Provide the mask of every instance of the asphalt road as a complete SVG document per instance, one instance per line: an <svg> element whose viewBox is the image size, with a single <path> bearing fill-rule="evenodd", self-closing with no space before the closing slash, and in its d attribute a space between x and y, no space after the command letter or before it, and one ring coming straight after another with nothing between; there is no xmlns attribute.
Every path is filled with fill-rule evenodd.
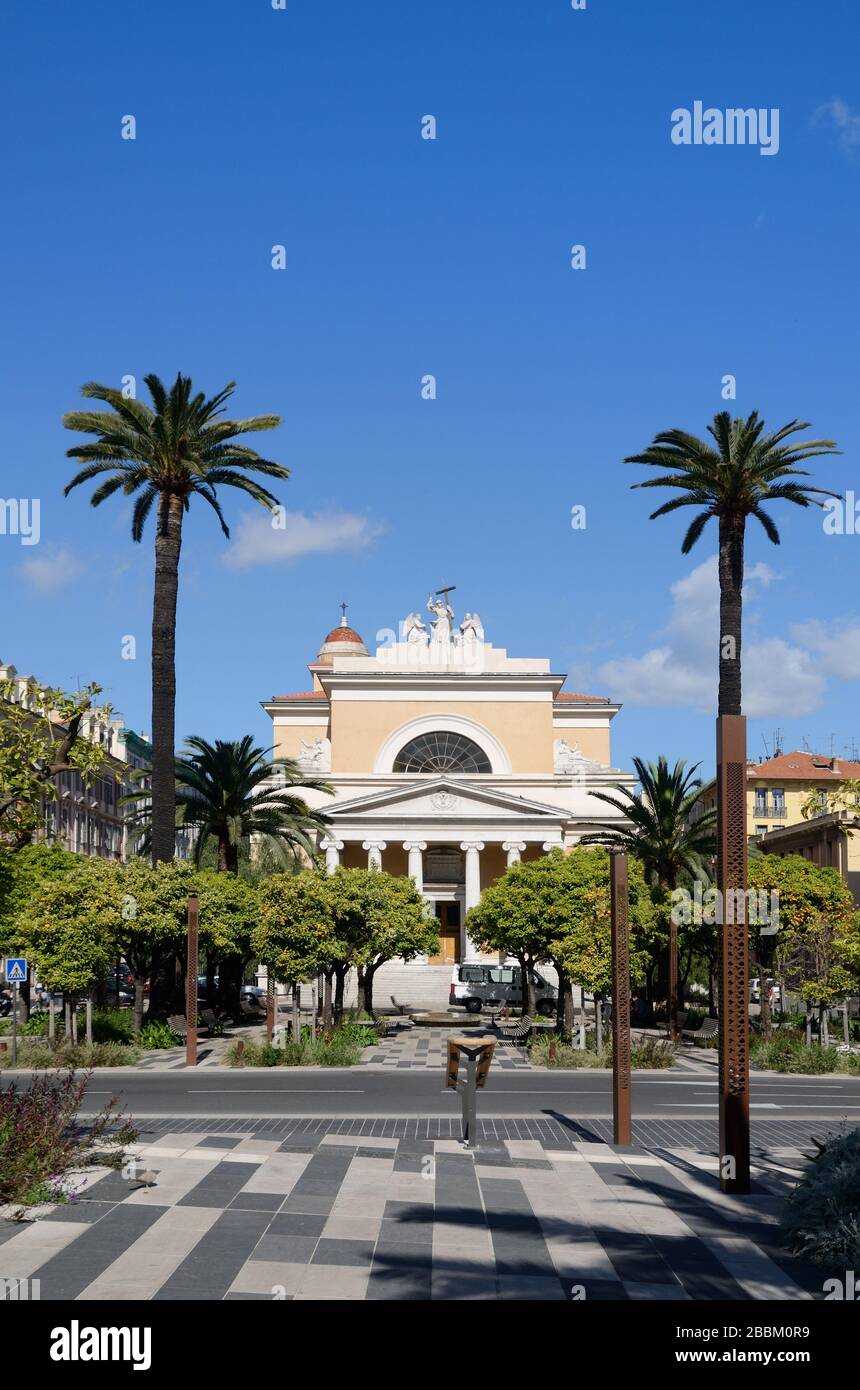
<svg viewBox="0 0 860 1390"><path fill-rule="evenodd" d="M98 1110L112 1096L118 1096L134 1118L202 1115L241 1118L436 1116L448 1117L459 1112L459 1098L444 1088L440 1074L430 1070L357 1071L353 1069L189 1072L99 1072L92 1077L84 1114ZM612 1113L611 1074L588 1072L508 1072L492 1074L480 1098L480 1113L486 1116L536 1116L553 1110L574 1117L610 1118ZM860 1125L860 1078L840 1076L753 1076L751 1088L751 1119L850 1121ZM647 1072L633 1075L633 1112L639 1118L710 1119L717 1112L717 1076Z"/></svg>

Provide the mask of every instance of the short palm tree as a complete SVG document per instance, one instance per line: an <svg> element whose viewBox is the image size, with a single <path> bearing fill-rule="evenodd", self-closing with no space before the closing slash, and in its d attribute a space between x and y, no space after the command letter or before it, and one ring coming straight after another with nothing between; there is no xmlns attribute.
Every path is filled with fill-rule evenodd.
<svg viewBox="0 0 860 1390"><path fill-rule="evenodd" d="M794 420L774 431L765 433L765 423L754 410L746 419L721 411L707 428L716 446L677 428L658 434L644 452L626 458L625 463L636 463L671 470L660 477L646 479L633 487L671 487L681 493L651 513L651 520L689 505L702 508L690 525L682 543L682 553L688 554L713 516L718 520L720 608L720 643L718 711L721 715L741 715L741 651L745 529L748 516L757 518L772 544L780 544L780 535L766 508L772 501L785 500L803 507L822 504L815 495L838 495L794 480L811 475L798 465L815 456L841 453L832 440L785 441L810 425Z"/></svg>
<svg viewBox="0 0 860 1390"><path fill-rule="evenodd" d="M701 780L696 775L699 763L690 768L680 759L670 771L666 757L660 754L656 765L636 757L633 761L640 789L638 793L622 786L616 788L616 795L594 791L592 796L610 805L625 818L627 825L608 824L599 832L582 837L581 844L600 843L618 848L635 856L641 861L647 878L670 894L678 885L679 879L685 872L691 877L702 876L705 859L716 851L715 811L705 811L695 820L692 814L704 791ZM668 962L669 1032L674 1039L677 1035L678 1005L678 970L677 925L670 913Z"/></svg>
<svg viewBox="0 0 860 1390"><path fill-rule="evenodd" d="M109 475L95 488L90 500L95 507L118 491L136 498L132 516L132 540L140 542L149 512L156 506L155 567L152 632L152 861L172 859L175 851L175 637L179 563L184 515L195 495L213 507L225 537L230 535L218 501L218 486L236 487L270 510L278 499L247 473L286 480L289 469L259 456L254 450L236 441L243 434L276 428L281 422L278 416L266 415L237 420L220 418L236 384L232 382L209 400L201 391L193 395L191 378L178 375L169 392L156 374L145 377L153 406L125 397L121 391L94 383L83 385L82 396L105 402L109 411L77 410L64 415L65 428L96 436L94 441L68 449L67 455L86 464L64 489L64 495L103 474Z"/></svg>
<svg viewBox="0 0 860 1390"><path fill-rule="evenodd" d="M191 736L175 763L176 825L194 830L194 858L198 864L207 842L214 841L217 848L217 870L238 873L240 845L254 837L265 847L270 865L279 868L291 867L302 854L313 859L315 836L330 823L323 813L310 807L300 793L311 790L331 794L333 789L325 781L305 776L297 762L286 758L269 761L268 751L256 745L249 734L236 742L216 740L214 744L201 737ZM149 791L141 791L126 798L141 805L132 822L136 829L143 832L140 850L145 853L151 837Z"/></svg>

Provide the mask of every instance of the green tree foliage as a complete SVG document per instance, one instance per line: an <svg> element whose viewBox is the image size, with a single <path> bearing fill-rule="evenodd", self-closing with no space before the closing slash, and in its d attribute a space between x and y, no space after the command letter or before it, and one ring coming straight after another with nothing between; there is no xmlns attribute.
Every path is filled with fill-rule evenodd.
<svg viewBox="0 0 860 1390"><path fill-rule="evenodd" d="M50 987L79 991L93 987L119 955L126 958L135 980L134 1030L139 1033L143 1020L145 985L174 955L183 956L186 939L188 894L199 892L201 941L216 943L224 953L240 953L248 951L255 912L255 890L239 880L217 884L215 873L196 873L192 865L178 861L158 864L154 869L142 859L123 865L92 858L54 881L43 883L17 921L17 939L33 956L40 976ZM60 981L63 952L79 937L82 945L74 953L76 983Z"/></svg>
<svg viewBox="0 0 860 1390"><path fill-rule="evenodd" d="M59 846L40 842L15 851L0 846L0 953L8 954L12 944L12 936L18 917L28 912L31 901L43 884L64 877L83 862L82 857L65 850Z"/></svg>
<svg viewBox="0 0 860 1390"><path fill-rule="evenodd" d="M176 760L177 824L195 830L195 859L198 865L207 849L214 844L217 869L238 874L243 847L254 837L265 851L268 862L282 869L314 857L314 836L328 824L328 817L310 807L301 793L311 790L332 794L329 783L305 776L295 760L281 759L270 762L265 749L255 746L250 734L238 741L216 740L214 744L196 735L187 739L183 755ZM127 799L141 804L132 822L142 832L140 851L147 854L151 847L151 804L149 791L140 791Z"/></svg>
<svg viewBox="0 0 860 1390"><path fill-rule="evenodd" d="M614 794L594 791L593 796L612 806L628 824L606 823L599 832L582 837L581 844L604 843L624 850L641 862L648 880L661 889L665 946L663 953L662 988L657 987L658 995L667 998L670 1034L677 1037L679 1001L677 929L670 912L670 894L680 881L706 877L705 861L716 852L716 813L708 810L696 818L694 813L703 794L702 782L696 775L698 764L690 768L680 759L671 770L664 755L660 755L656 765L634 757L639 791L617 786ZM647 978L648 994L652 998L659 961L655 956Z"/></svg>
<svg viewBox="0 0 860 1390"><path fill-rule="evenodd" d="M95 703L102 687L93 684L73 693L34 682L30 683L26 704L18 703L16 682L7 679L0 681L0 842L17 849L30 843L38 826L41 800L57 800L57 790L53 779L65 771L77 772L85 784L99 774L105 775L105 749L82 734L82 726L88 718L108 719L112 713L111 706Z"/></svg>
<svg viewBox="0 0 860 1390"><path fill-rule="evenodd" d="M814 1006L822 1008L838 1002L855 989L860 975L860 918L850 890L836 869L818 866L800 856L781 856L766 854L749 863L749 886L757 891L778 893L779 931L776 939L775 962L789 989Z"/></svg>
<svg viewBox="0 0 860 1390"><path fill-rule="evenodd" d="M319 870L306 870L293 875L276 874L263 881L259 891L259 922L252 935L253 950L276 978L295 984L306 980L323 970L336 958L348 952L347 943L337 939L335 932L334 898L329 878Z"/></svg>
<svg viewBox="0 0 860 1390"><path fill-rule="evenodd" d="M373 1005L373 980L378 969L384 962L398 956L408 961L420 953L434 954L438 949L436 922L411 880L380 871L339 867L331 876L320 870L307 870L293 876L274 875L261 885L260 925L253 942L258 955L279 978L298 983L321 971L336 975L341 992L345 971L352 966L358 973L362 1006L369 1012Z"/></svg>
<svg viewBox="0 0 860 1390"><path fill-rule="evenodd" d="M700 508L681 542L684 555L692 549L713 517L718 523L718 572L720 592L719 675L718 709L720 714L741 715L741 649L745 530L748 517L757 519L771 543L780 544L780 535L767 509L773 501L787 501L806 508L811 504L821 506L818 497L837 495L796 480L810 477L808 470L799 466L815 456L839 453L832 440L785 441L810 425L794 420L774 431L765 433L765 423L754 410L746 419L721 411L707 428L714 445L678 428L659 433L643 452L626 458L624 462L657 467L663 475L632 485L638 487L667 487L679 494L652 512L652 519L690 505Z"/></svg>
<svg viewBox="0 0 860 1390"><path fill-rule="evenodd" d="M566 854L558 850L540 859L512 864L504 876L484 890L480 903L467 914L466 929L482 950L497 950L518 960L525 979L541 961L551 961L559 976L559 1026L569 1031L572 1021L571 984L577 984L601 997L609 992L611 983L611 951L609 854L605 848L575 848ZM640 864L634 860L629 865L631 948L631 974L633 983L642 977L645 961L659 927L657 910ZM533 986L529 986L524 1006L527 1012L534 1012Z"/></svg>

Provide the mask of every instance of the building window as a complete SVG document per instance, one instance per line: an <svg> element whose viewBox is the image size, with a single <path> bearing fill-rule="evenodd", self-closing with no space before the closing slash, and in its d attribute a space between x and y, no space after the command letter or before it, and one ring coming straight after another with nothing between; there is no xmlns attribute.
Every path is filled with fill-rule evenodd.
<svg viewBox="0 0 860 1390"><path fill-rule="evenodd" d="M768 830L767 824L756 824L756 834L761 835L766 834Z"/></svg>
<svg viewBox="0 0 860 1390"><path fill-rule="evenodd" d="M758 816L767 816L767 788L755 788L755 814Z"/></svg>
<svg viewBox="0 0 860 1390"><path fill-rule="evenodd" d="M396 757L393 767L393 772L422 773L443 773L450 772L473 773L492 773L492 768L484 751L473 741L460 734L442 731L420 735L408 742Z"/></svg>

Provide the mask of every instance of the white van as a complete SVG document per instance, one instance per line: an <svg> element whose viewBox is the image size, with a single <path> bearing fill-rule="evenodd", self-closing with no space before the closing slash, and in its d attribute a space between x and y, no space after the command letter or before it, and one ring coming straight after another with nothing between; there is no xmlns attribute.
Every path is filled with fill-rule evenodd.
<svg viewBox="0 0 860 1390"><path fill-rule="evenodd" d="M470 962L453 966L448 1005L459 1005L471 1013L479 1013L484 1004L499 1007L506 1005L522 1007L522 991L521 970L519 966L504 966ZM540 1015L551 1016L556 1012L557 990L533 969L536 1010Z"/></svg>

